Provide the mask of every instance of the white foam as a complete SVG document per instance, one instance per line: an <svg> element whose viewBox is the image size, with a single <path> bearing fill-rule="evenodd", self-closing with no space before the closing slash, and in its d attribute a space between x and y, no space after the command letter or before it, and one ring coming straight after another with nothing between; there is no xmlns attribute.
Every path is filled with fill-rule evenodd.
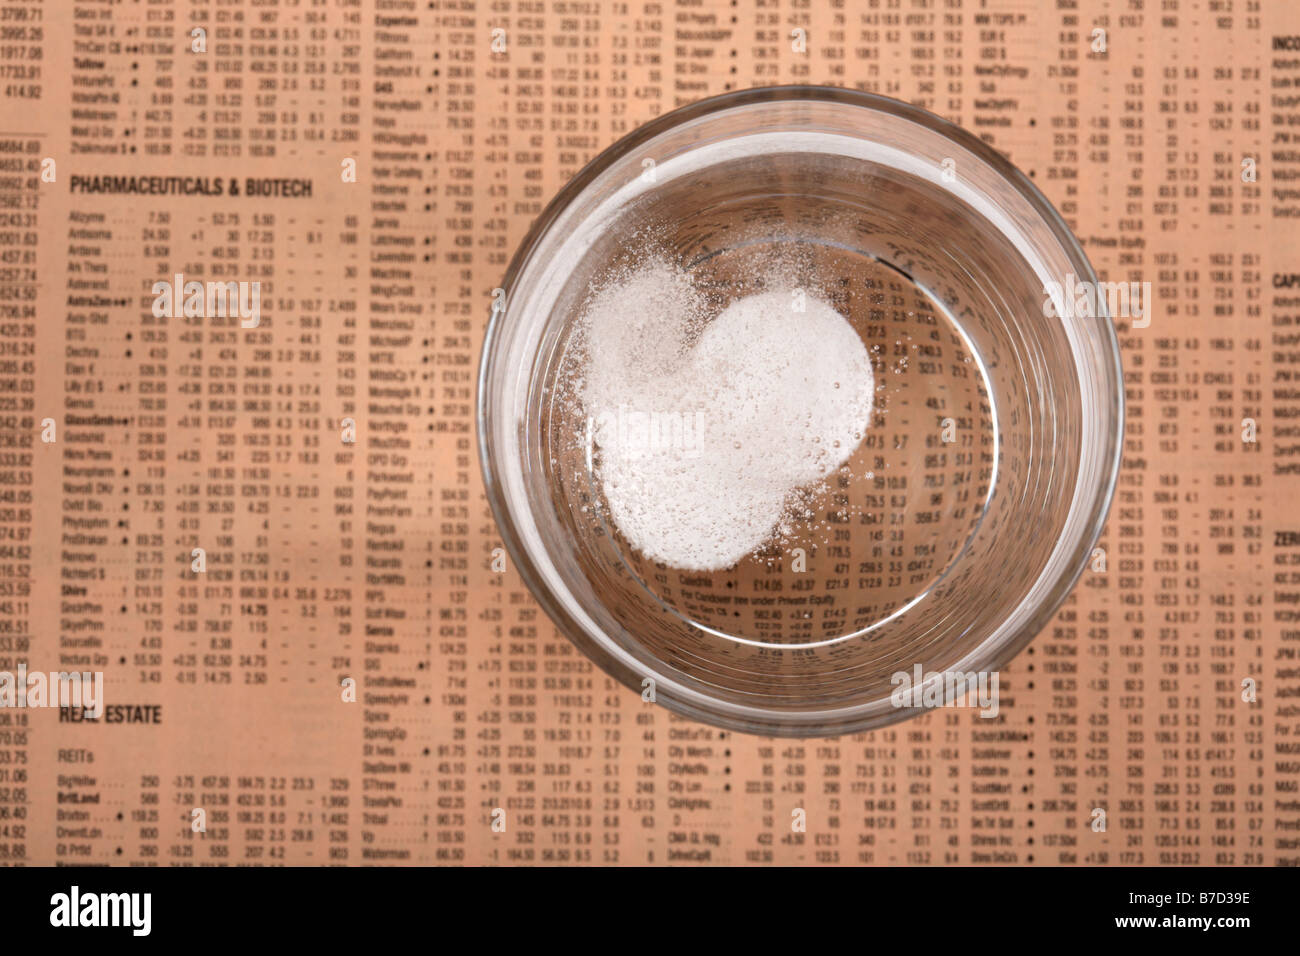
<svg viewBox="0 0 1300 956"><path fill-rule="evenodd" d="M873 403L874 380L868 351L849 323L832 306L802 291L783 287L737 299L706 324L704 299L681 273L652 262L598 293L584 315L586 362L581 389L598 455L597 475L613 521L632 546L648 558L685 570L704 571L728 568L769 541L787 513L792 493L824 478L848 459L866 433Z"/></svg>

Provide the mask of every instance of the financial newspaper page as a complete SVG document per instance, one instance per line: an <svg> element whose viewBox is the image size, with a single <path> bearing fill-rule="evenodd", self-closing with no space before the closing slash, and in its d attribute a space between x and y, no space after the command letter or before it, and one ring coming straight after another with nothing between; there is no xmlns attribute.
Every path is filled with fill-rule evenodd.
<svg viewBox="0 0 1300 956"><path fill-rule="evenodd" d="M103 674L97 706L58 706L70 680L0 711L0 863L160 865L359 864L777 864L1284 865L1300 861L1300 3L1265 0L0 0L0 672ZM607 677L559 635L511 567L493 567L500 540L484 495L476 448L475 379L485 326L511 254L551 196L593 156L647 120L706 96L763 84L835 84L904 99L960 124L1009 157L1062 212L1103 280L1152 283L1147 320L1118 319L1128 410L1119 488L1095 559L1051 624L1002 673L998 717L951 707L876 732L827 740L772 740L724 732L674 716ZM185 309L189 281L234 288L219 315Z"/></svg>

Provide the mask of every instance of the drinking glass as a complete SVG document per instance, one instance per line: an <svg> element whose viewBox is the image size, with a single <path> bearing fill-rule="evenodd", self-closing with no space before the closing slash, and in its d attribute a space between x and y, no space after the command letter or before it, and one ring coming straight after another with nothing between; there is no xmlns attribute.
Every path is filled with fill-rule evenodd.
<svg viewBox="0 0 1300 956"><path fill-rule="evenodd" d="M1123 398L1118 343L1103 297L1093 310L1072 308L1053 291L1097 283L1095 274L1064 222L1033 184L990 146L940 118L896 100L843 89L775 86L706 99L649 122L604 151L559 192L525 237L495 298L478 381L478 437L487 495L515 568L559 629L599 666L649 700L715 726L764 735L820 737L872 728L922 711L925 702L898 699L899 675L993 674L1044 627L1090 561L1112 496L1121 452ZM727 569L701 572L658 564L632 545L609 515L586 409L567 382L581 372L577 330L592 292L652 249L687 274L718 308L761 287L772 261L784 263L783 277L833 306L863 339L875 370L875 407L861 445L827 481L797 493L801 521Z"/></svg>

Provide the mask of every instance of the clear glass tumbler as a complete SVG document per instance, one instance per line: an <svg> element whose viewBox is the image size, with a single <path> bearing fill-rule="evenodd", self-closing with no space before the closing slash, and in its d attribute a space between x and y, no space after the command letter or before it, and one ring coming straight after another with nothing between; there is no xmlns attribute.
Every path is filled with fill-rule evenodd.
<svg viewBox="0 0 1300 956"><path fill-rule="evenodd" d="M918 713L924 702L897 700L898 675L995 672L1046 624L1088 563L1112 497L1121 451L1123 392L1117 339L1106 309L1070 309L1052 292L1097 282L1082 249L1042 194L997 152L959 128L902 102L841 89L775 86L700 101L648 123L603 152L564 188L538 219L509 267L486 337L479 381L479 443L488 497L515 566L543 608L579 648L616 679L681 714L730 729L767 735L815 736L864 730ZM800 519L727 568L699 571L659 563L632 545L609 514L587 410L568 383L581 374L577 325L593 290L650 249L685 272L717 313L736 298L768 288L773 273L835 308L868 347L875 375L875 404L862 443L827 481L797 492Z"/></svg>

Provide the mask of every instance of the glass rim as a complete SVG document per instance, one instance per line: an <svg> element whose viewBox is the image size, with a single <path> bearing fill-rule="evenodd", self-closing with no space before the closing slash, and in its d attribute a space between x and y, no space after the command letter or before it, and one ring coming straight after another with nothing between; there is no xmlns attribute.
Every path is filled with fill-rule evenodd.
<svg viewBox="0 0 1300 956"><path fill-rule="evenodd" d="M704 98L655 117L612 143L581 168L546 205L519 244L501 282L507 294L553 226L594 180L630 153L676 127L721 112L763 104L806 101L835 104L869 110L916 124L970 152L1014 188L1046 225L1082 281L1097 284L1097 276L1083 248L1058 211L1031 180L998 151L968 131L920 107L878 94L838 87L811 85L779 85L738 90ZM998 634L989 634L953 667L959 670L994 670L1016 655L1047 625L1082 576L1102 531L1119 481L1124 427L1124 384L1118 336L1103 300L1089 320L1096 325L1115 385L1109 411L1115 427L1105 429L1106 446L1098 458L1105 470L1069 562L1024 621L992 647L987 646ZM566 638L607 673L637 692L644 677L591 637L559 600L540 573L519 532L497 475L502 470L490 438L499 423L488 399L498 343L512 310L494 306L485 331L477 380L476 419L478 451L485 492L503 543L530 593ZM887 698L820 710L770 709L718 699L716 709L690 699L704 694L679 695L657 692L655 701L683 716L733 731L788 737L813 737L858 732L894 723L926 710L921 707L893 707ZM967 667L975 658L981 667Z"/></svg>

